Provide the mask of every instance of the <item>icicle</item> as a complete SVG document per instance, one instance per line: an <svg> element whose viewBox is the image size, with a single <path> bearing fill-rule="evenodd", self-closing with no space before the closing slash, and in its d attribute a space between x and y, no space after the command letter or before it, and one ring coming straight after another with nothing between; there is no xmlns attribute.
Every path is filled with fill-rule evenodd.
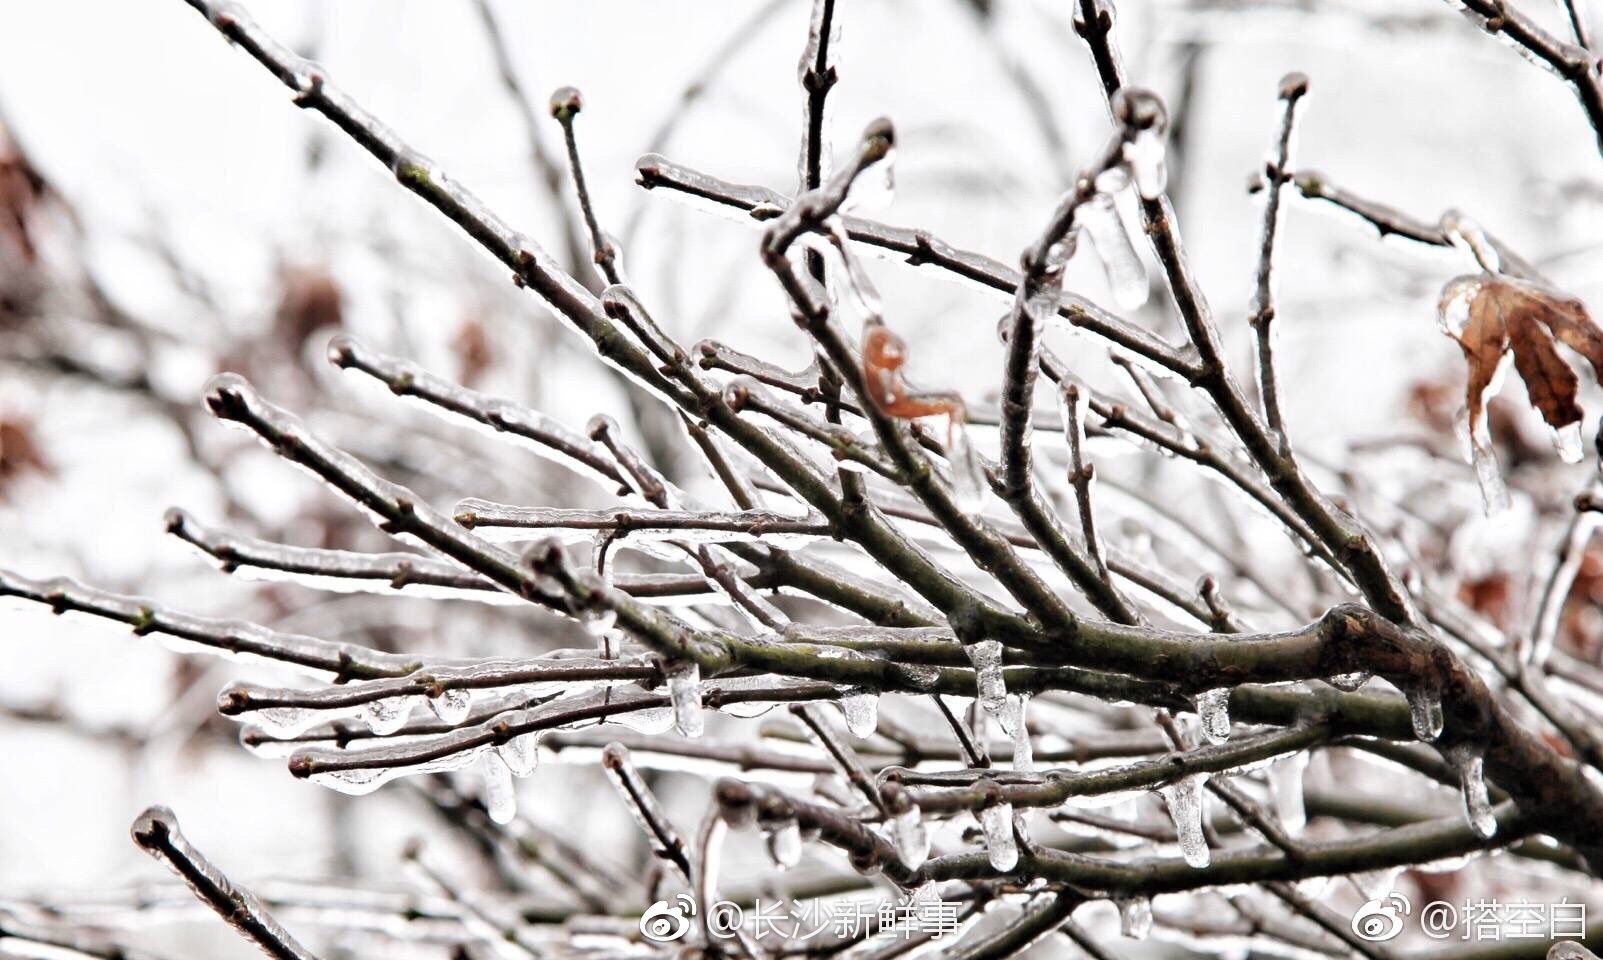
<svg viewBox="0 0 1603 960"><path fill-rule="evenodd" d="M802 850L802 839L798 822L793 816L766 833L766 844L770 857L777 868L786 871L800 862Z"/></svg>
<svg viewBox="0 0 1603 960"><path fill-rule="evenodd" d="M539 758L538 747L540 735L539 731L514 737L509 741L499 744L496 749L502 760L513 775L520 777L527 776L537 768Z"/></svg>
<svg viewBox="0 0 1603 960"><path fill-rule="evenodd" d="M1117 901L1120 917L1120 934L1124 937L1137 940L1146 939L1151 930L1153 922L1150 899L1145 897L1122 898Z"/></svg>
<svg viewBox="0 0 1603 960"><path fill-rule="evenodd" d="M1448 754L1460 782L1467 820L1481 837L1490 839L1497 833L1497 822L1493 813L1483 773L1484 759L1481 754L1462 748L1456 748Z"/></svg>
<svg viewBox="0 0 1603 960"><path fill-rule="evenodd" d="M920 808L909 801L906 809L893 815L890 823L893 842L902 861L909 869L916 869L927 859L931 843L928 829L922 820Z"/></svg>
<svg viewBox="0 0 1603 960"><path fill-rule="evenodd" d="M472 691L464 689L450 689L442 692L437 696L426 698L431 710L442 722L453 726L461 723L468 717L472 704Z"/></svg>
<svg viewBox="0 0 1603 960"><path fill-rule="evenodd" d="M1418 687L1405 691L1411 710L1413 731L1420 741L1434 741L1442 732L1444 721L1440 694L1436 691Z"/></svg>
<svg viewBox="0 0 1603 960"><path fill-rule="evenodd" d="M1018 853L1013 830L1013 809L1010 803L998 803L980 810L979 816L992 868L1002 872L1011 871L1018 863Z"/></svg>
<svg viewBox="0 0 1603 960"><path fill-rule="evenodd" d="M986 488L986 482L983 465L972 444L964 417L957 414L949 415L947 434L947 448L954 493L959 507L967 511L976 511L983 505Z"/></svg>
<svg viewBox="0 0 1603 960"><path fill-rule="evenodd" d="M1180 842L1181 849L1186 862L1194 868L1208 867L1210 860L1210 851L1202 829L1204 808L1203 790L1209 775L1205 773L1188 774L1169 786L1161 787L1160 792L1165 800Z"/></svg>
<svg viewBox="0 0 1603 960"><path fill-rule="evenodd" d="M1154 127L1138 131L1123 147L1123 157L1138 191L1143 199L1154 200L1163 194L1167 186L1167 170L1163 130Z"/></svg>
<svg viewBox="0 0 1603 960"><path fill-rule="evenodd" d="M855 738L864 739L874 734L877 728L878 706L878 694L871 692L865 692L843 697L838 702L844 714L847 729Z"/></svg>
<svg viewBox="0 0 1603 960"><path fill-rule="evenodd" d="M999 716L1001 726L1011 735L1013 743L1013 769L1022 772L1033 772L1035 768L1032 742L1028 731L1026 714L1029 699L1028 695L1009 694L1006 698L1005 708Z"/></svg>
<svg viewBox="0 0 1603 960"><path fill-rule="evenodd" d="M699 666L693 661L684 661L670 666L667 677L670 696L673 706L675 725L682 735L693 738L701 736L704 728L704 719L702 713L702 693Z"/></svg>
<svg viewBox="0 0 1603 960"><path fill-rule="evenodd" d="M986 640L967 645L965 649L976 672L978 700L988 714L996 715L1004 708L1006 697L1005 681L1002 668L1003 647L999 640Z"/></svg>
<svg viewBox="0 0 1603 960"><path fill-rule="evenodd" d="M1268 769L1267 774L1272 802L1276 816L1286 830L1294 835L1306 825L1306 813L1303 781L1309 758L1307 752L1295 752L1274 763Z"/></svg>
<svg viewBox="0 0 1603 960"><path fill-rule="evenodd" d="M1511 500L1501 474L1497 456L1490 436L1487 416L1483 414L1472 427L1465 423L1461 427L1467 431L1470 458L1482 496L1485 512L1488 517L1504 513L1511 508ZM1495 391L1487 390L1487 396Z"/></svg>
<svg viewBox="0 0 1603 960"><path fill-rule="evenodd" d="M1214 744L1225 744L1229 739L1231 724L1228 710L1230 693L1230 688L1217 688L1202 692L1195 697L1195 706L1201 721L1201 728L1207 740Z"/></svg>
<svg viewBox="0 0 1603 960"><path fill-rule="evenodd" d="M516 793L512 772L497 751L485 751L480 758L480 765L483 782L482 798L491 820L499 824L510 823L516 816Z"/></svg>
<svg viewBox="0 0 1603 960"><path fill-rule="evenodd" d="M372 732L380 736L387 736L393 734L405 724L411 712L412 702L411 697L393 697L371 701L363 707L362 718Z"/></svg>
<svg viewBox="0 0 1603 960"><path fill-rule="evenodd" d="M1574 422L1551 432L1554 447L1563 462L1572 464L1579 462L1583 458L1584 448L1580 422Z"/></svg>
<svg viewBox="0 0 1603 960"><path fill-rule="evenodd" d="M1146 271L1120 218L1112 197L1108 194L1099 192L1078 211L1079 222L1092 242L1093 248L1102 266L1114 302L1120 309L1131 310L1141 307L1148 300L1149 284Z"/></svg>
<svg viewBox="0 0 1603 960"><path fill-rule="evenodd" d="M1371 678L1370 674L1362 672L1339 674L1326 678L1326 682L1333 687L1344 692L1355 692L1364 686Z"/></svg>

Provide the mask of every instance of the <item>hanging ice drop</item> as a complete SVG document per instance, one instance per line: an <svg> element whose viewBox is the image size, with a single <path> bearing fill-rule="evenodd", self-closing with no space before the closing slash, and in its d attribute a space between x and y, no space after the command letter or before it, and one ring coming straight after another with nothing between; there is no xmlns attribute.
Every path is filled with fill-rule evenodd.
<svg viewBox="0 0 1603 960"><path fill-rule="evenodd" d="M844 715L847 729L855 738L864 739L873 735L877 728L878 704L878 694L871 692L864 692L842 697L839 702Z"/></svg>
<svg viewBox="0 0 1603 960"><path fill-rule="evenodd" d="M1160 790L1165 801L1178 836L1183 856L1187 864L1195 868L1208 867L1210 860L1210 851L1202 828L1204 808L1203 792L1208 776L1205 772L1187 775Z"/></svg>
<svg viewBox="0 0 1603 960"><path fill-rule="evenodd" d="M674 713L675 726L682 735L693 738L701 736L704 728L704 719L702 713L702 694L699 667L694 661L683 661L670 666L666 677Z"/></svg>
<svg viewBox="0 0 1603 960"><path fill-rule="evenodd" d="M480 759L480 767L483 780L482 798L490 819L496 823L503 824L511 822L516 817L516 793L512 773L497 751L490 750L483 753Z"/></svg>
<svg viewBox="0 0 1603 960"><path fill-rule="evenodd" d="M979 816L991 866L1000 872L1009 872L1017 866L1018 853L1013 830L1013 810L1010 803L1000 803L981 809Z"/></svg>
<svg viewBox="0 0 1603 960"><path fill-rule="evenodd" d="M472 691L463 689L450 689L442 692L437 696L427 698L430 709L442 722L453 726L462 723L468 716L472 703Z"/></svg>

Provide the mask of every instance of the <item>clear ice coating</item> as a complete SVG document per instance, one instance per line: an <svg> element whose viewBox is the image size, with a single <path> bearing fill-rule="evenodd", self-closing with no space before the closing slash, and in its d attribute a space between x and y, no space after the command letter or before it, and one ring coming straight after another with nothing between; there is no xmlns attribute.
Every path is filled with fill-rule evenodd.
<svg viewBox="0 0 1603 960"><path fill-rule="evenodd" d="M920 808L915 804L911 804L906 810L894 815L891 820L890 827L894 845L902 862L910 869L917 869L927 858L931 843L928 829L922 820Z"/></svg>
<svg viewBox="0 0 1603 960"><path fill-rule="evenodd" d="M516 795L513 775L506 763L497 751L486 751L481 754L479 764L483 782L482 798L489 816L495 823L504 824L511 822L516 817Z"/></svg>
<svg viewBox="0 0 1603 960"><path fill-rule="evenodd" d="M517 736L497 746L496 750L511 773L515 776L522 777L527 776L534 771L538 764L538 747L540 735L538 731Z"/></svg>
<svg viewBox="0 0 1603 960"><path fill-rule="evenodd" d="M373 733L380 736L388 736L399 730L406 722L411 712L412 697L393 697L371 701L364 706L362 713L362 719Z"/></svg>
<svg viewBox="0 0 1603 960"><path fill-rule="evenodd" d="M1139 940L1145 939L1151 931L1153 920L1150 899L1145 897L1131 897L1117 900L1120 917L1120 933L1123 937Z"/></svg>
<svg viewBox="0 0 1603 960"><path fill-rule="evenodd" d="M1142 199L1155 200L1163 194L1167 186L1167 170L1163 129L1156 125L1139 131L1123 146L1123 156L1131 177Z"/></svg>
<svg viewBox="0 0 1603 960"><path fill-rule="evenodd" d="M1131 310L1141 307L1148 300L1149 284L1147 273L1117 211L1113 198L1109 194L1098 192L1077 213L1080 225L1092 242L1093 248L1101 264L1114 302L1120 309Z"/></svg>
<svg viewBox="0 0 1603 960"><path fill-rule="evenodd" d="M442 692L437 696L427 698L431 711L443 722L451 725L461 724L467 717L472 707L472 691L464 689L450 689Z"/></svg>
<svg viewBox="0 0 1603 960"><path fill-rule="evenodd" d="M694 661L684 661L672 665L668 671L667 680L674 716L675 725L680 733L687 737L700 737L704 728L704 719L702 713L702 692L699 667Z"/></svg>
<svg viewBox="0 0 1603 960"><path fill-rule="evenodd" d="M982 809L978 814L992 868L1002 872L1010 871L1016 867L1018 860L1018 853L1013 830L1013 809L1010 803L1000 803Z"/></svg>
<svg viewBox="0 0 1603 960"><path fill-rule="evenodd" d="M1363 672L1357 672L1336 675L1326 678L1326 682L1333 687L1344 692L1355 692L1361 688L1371 679L1371 675Z"/></svg>
<svg viewBox="0 0 1603 960"><path fill-rule="evenodd" d="M1204 811L1203 792L1208 776L1205 772L1185 775L1173 784L1160 788L1178 836L1183 856L1188 865L1197 868L1208 867L1210 860L1210 851L1202 828Z"/></svg>
<svg viewBox="0 0 1603 960"><path fill-rule="evenodd" d="M1217 688L1202 692L1195 697L1195 706L1201 721L1202 732L1209 742L1215 744L1224 744L1229 740L1231 725L1229 710L1230 688Z"/></svg>
<svg viewBox="0 0 1603 960"><path fill-rule="evenodd" d="M787 870L800 862L802 850L802 840L799 825L795 819L791 818L768 832L766 838L766 844L771 860L779 870Z"/></svg>
<svg viewBox="0 0 1603 960"><path fill-rule="evenodd" d="M976 672L977 693L980 704L989 715L996 716L1005 708L1006 692L1002 664L1003 649L1000 640L984 640L966 646L965 650Z"/></svg>
<svg viewBox="0 0 1603 960"><path fill-rule="evenodd" d="M1451 756L1453 766L1459 778L1467 821L1481 837L1489 839L1496 834L1497 826L1484 777L1484 757L1478 753L1457 749Z"/></svg>
<svg viewBox="0 0 1603 960"><path fill-rule="evenodd" d="M864 739L874 734L877 728L878 708L878 695L871 692L864 692L842 697L839 701L848 731L856 738Z"/></svg>
<svg viewBox="0 0 1603 960"><path fill-rule="evenodd" d="M1420 741L1433 741L1441 734L1444 724L1443 709L1439 692L1422 687L1416 687L1405 692L1410 706L1413 732Z"/></svg>
<svg viewBox="0 0 1603 960"><path fill-rule="evenodd" d="M1308 753L1300 751L1292 753L1270 765L1267 774L1272 805L1277 818L1289 833L1298 833L1307 823L1304 791L1304 776L1309 760Z"/></svg>

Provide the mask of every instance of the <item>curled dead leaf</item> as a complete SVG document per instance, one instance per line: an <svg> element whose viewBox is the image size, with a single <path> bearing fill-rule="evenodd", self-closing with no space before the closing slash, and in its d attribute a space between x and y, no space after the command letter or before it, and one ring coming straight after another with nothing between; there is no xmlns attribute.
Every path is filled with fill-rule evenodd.
<svg viewBox="0 0 1603 960"><path fill-rule="evenodd" d="M1445 285L1438 305L1443 330L1459 344L1468 363L1467 408L1472 435L1483 432L1487 401L1498 385L1504 364L1510 354L1531 401L1549 426L1567 439L1573 435L1575 453L1579 451L1578 427L1584 416L1577 399L1580 380L1555 347L1559 342L1580 354L1603 381L1603 332L1591 318L1583 302L1541 284L1500 274L1483 273L1456 277Z"/></svg>

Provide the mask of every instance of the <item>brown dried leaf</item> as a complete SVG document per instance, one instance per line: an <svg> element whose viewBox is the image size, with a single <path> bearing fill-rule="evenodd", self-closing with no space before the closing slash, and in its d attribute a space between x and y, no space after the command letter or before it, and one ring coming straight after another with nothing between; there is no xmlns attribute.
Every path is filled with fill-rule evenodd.
<svg viewBox="0 0 1603 960"><path fill-rule="evenodd" d="M1536 283L1494 273L1456 277L1444 287L1438 307L1443 328L1461 347L1469 367L1467 404L1472 431L1485 415L1485 405L1506 354L1512 353L1515 367L1525 384L1532 404L1555 431L1580 422L1584 415L1577 402L1579 379L1555 348L1555 339L1581 354L1603 380L1603 332L1591 319L1583 302Z"/></svg>

